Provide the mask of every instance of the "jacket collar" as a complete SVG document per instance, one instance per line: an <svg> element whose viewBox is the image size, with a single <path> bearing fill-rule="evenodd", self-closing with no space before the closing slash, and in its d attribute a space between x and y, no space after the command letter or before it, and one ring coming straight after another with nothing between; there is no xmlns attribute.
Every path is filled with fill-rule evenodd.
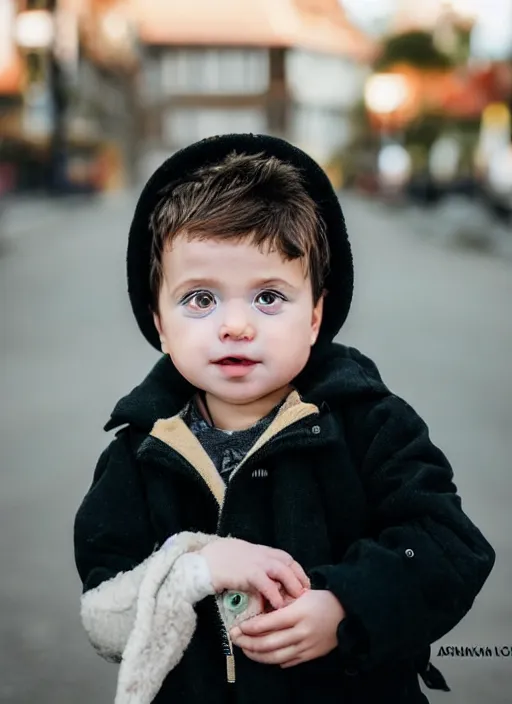
<svg viewBox="0 0 512 704"><path fill-rule="evenodd" d="M143 381L130 392L119 400L112 412L109 420L104 427L106 431L111 430L126 424L131 425L142 431L149 432L157 420L170 417L178 413L190 399L196 391L195 387L185 380L177 370L168 356L162 356Z"/></svg>
<svg viewBox="0 0 512 704"><path fill-rule="evenodd" d="M180 413L170 418L157 420L150 433L151 436L163 442L177 452L200 474L220 506L223 502L225 491L225 483L219 474L211 459L202 446L183 420ZM280 433L293 424L312 415L319 413L319 409L313 404L303 402L296 390L292 391L282 405L273 421L257 440L236 469L236 472L259 450Z"/></svg>
<svg viewBox="0 0 512 704"><path fill-rule="evenodd" d="M305 370L292 382L296 390L291 392L270 425L258 439L238 466L236 472L257 453L264 454L272 440L278 436L294 447L305 441L303 422L315 415L311 431L315 422L331 426L327 433L308 435L307 443L328 441L336 436L335 421L330 416L326 419L323 413L332 404L338 407L352 398L381 395L387 392L373 363L355 350L332 343L326 347L313 350ZM127 423L147 432L150 437L140 446L138 454L142 459L146 453L151 454L151 442L155 439L176 451L202 478L219 505L223 505L226 486L209 456L183 420L181 411L197 389L183 379L168 357L162 357L143 382L118 402L105 429L111 429Z"/></svg>
<svg viewBox="0 0 512 704"><path fill-rule="evenodd" d="M352 400L382 396L389 393L372 361L356 350L337 343L330 343L319 348L315 346L305 368L297 378L293 380L293 385L304 403L313 404L319 408L327 406L335 408L344 405ZM109 430L128 424L148 434L160 419L169 419L178 414L195 393L197 389L183 378L177 370L168 356L163 356L156 364L144 380L117 403L104 430Z"/></svg>

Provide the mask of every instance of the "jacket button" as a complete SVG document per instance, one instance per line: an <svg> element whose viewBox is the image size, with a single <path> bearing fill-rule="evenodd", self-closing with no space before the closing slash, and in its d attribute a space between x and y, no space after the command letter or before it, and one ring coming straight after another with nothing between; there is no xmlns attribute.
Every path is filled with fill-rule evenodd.
<svg viewBox="0 0 512 704"><path fill-rule="evenodd" d="M320 426L316 425L312 427L312 433L316 435L320 433L321 431L321 430Z"/></svg>
<svg viewBox="0 0 512 704"><path fill-rule="evenodd" d="M357 669L349 667L347 667L344 669L344 673L348 676L354 676L358 674L358 673Z"/></svg>
<svg viewBox="0 0 512 704"><path fill-rule="evenodd" d="M414 551L411 549L406 549L405 552L406 557L410 558L414 557Z"/></svg>

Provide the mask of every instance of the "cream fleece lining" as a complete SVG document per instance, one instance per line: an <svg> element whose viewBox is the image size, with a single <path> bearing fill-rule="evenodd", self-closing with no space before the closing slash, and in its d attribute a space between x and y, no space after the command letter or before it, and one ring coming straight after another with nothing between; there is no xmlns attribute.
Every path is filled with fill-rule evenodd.
<svg viewBox="0 0 512 704"><path fill-rule="evenodd" d="M226 488L224 481L218 472L210 458L200 443L179 415L170 418L158 420L153 426L150 435L161 440L181 454L196 470L203 478L220 506L223 502ZM255 443L238 466L233 474L258 450L285 428L304 418L320 412L316 405L303 402L295 389L289 395L272 422Z"/></svg>

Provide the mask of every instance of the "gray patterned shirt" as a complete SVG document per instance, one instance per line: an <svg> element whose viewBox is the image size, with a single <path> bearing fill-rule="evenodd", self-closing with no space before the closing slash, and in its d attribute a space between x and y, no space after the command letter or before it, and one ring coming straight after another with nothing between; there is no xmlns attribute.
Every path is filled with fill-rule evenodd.
<svg viewBox="0 0 512 704"><path fill-rule="evenodd" d="M198 406L197 399L195 395L184 409L182 415L184 421L199 441L212 460L225 482L228 483L232 472L242 460L257 440L273 421L284 401L278 404L272 411L249 428L237 431L228 431L211 426L203 416Z"/></svg>

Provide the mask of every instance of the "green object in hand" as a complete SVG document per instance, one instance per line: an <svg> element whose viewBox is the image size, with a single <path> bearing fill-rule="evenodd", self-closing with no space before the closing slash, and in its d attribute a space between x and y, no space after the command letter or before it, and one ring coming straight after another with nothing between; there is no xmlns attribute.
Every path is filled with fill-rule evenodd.
<svg viewBox="0 0 512 704"><path fill-rule="evenodd" d="M247 609L249 604L249 596L243 592L235 591L227 591L223 597L223 605L227 612L230 612L235 615L239 615Z"/></svg>

